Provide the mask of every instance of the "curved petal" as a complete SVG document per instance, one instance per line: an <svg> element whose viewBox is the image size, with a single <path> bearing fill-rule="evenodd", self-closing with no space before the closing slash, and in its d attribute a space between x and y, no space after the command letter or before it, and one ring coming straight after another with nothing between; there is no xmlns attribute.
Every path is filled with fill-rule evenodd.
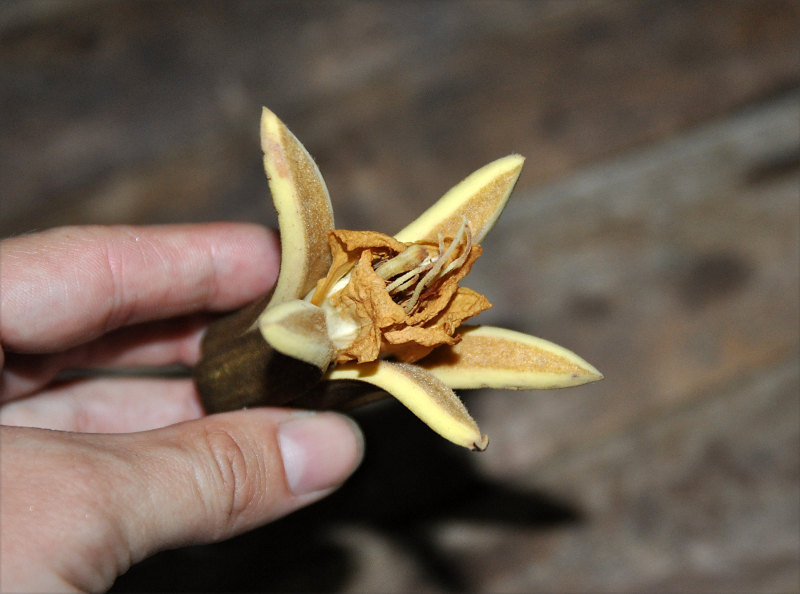
<svg viewBox="0 0 800 594"><path fill-rule="evenodd" d="M396 240L408 243L418 241L436 242L439 233L446 237L453 237L462 223L462 217L466 217L475 243L479 243L491 228L502 211L522 169L525 158L517 154L512 154L494 161L474 172L451 189L432 206L410 224L395 235Z"/></svg>
<svg viewBox="0 0 800 594"><path fill-rule="evenodd" d="M259 319L259 328L264 339L274 348L283 354L316 366L324 371L335 357L336 351L328 336L325 313L322 309L302 300L291 300L266 309Z"/></svg>
<svg viewBox="0 0 800 594"><path fill-rule="evenodd" d="M488 388L511 389L547 389L574 386L603 379L603 375L593 366L571 351L546 340L510 330L488 326L464 327L458 330L462 339L457 345L440 347L416 365L422 367L453 389Z"/></svg>
<svg viewBox="0 0 800 594"><path fill-rule="evenodd" d="M274 113L263 107L261 123L261 142L264 155L264 164L274 204L277 211L282 244L281 265L277 283L270 305L305 296L326 273L332 262L328 245L328 234L334 227L333 214L326 185L316 165L304 147Z"/></svg>
<svg viewBox="0 0 800 594"><path fill-rule="evenodd" d="M484 450L488 444L488 437L481 434L478 427L457 395L448 387L424 370L414 365L381 361L359 364L343 364L331 370L326 377L331 380L355 380L370 383L388 392L402 403L433 430L452 442L467 448L480 451Z"/></svg>

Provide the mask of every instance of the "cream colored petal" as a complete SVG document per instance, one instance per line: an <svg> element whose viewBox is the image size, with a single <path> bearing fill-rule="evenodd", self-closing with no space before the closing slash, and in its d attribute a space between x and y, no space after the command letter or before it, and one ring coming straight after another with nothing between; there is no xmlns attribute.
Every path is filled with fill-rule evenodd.
<svg viewBox="0 0 800 594"><path fill-rule="evenodd" d="M506 329L486 326L464 327L458 331L463 339L456 345L439 347L427 357L417 363L450 387L454 389L485 388L518 389L547 389L574 386L603 379L603 375L597 369L574 353L549 341Z"/></svg>
<svg viewBox="0 0 800 594"><path fill-rule="evenodd" d="M462 222L462 217L466 217L475 243L479 243L491 228L502 211L522 169L525 158L515 153L492 162L473 173L451 189L434 204L414 221L395 235L396 239L403 242L425 241L436 242L438 233L442 233L444 237L454 237Z"/></svg>
<svg viewBox="0 0 800 594"><path fill-rule="evenodd" d="M327 368L335 355L336 350L328 337L325 314L323 310L302 300L292 300L267 308L259 319L259 328L264 339L274 348L283 354L316 366L323 370Z"/></svg>
<svg viewBox="0 0 800 594"><path fill-rule="evenodd" d="M340 365L328 372L327 378L331 380L355 380L369 383L390 393L437 433L454 443L473 450L484 450L488 444L488 437L481 434L478 427L459 398L450 388L422 369L414 365L381 361L375 361L370 363L358 364L353 363Z"/></svg>
<svg viewBox="0 0 800 594"><path fill-rule="evenodd" d="M328 234L334 227L333 214L326 185L315 163L303 146L273 112L263 107L261 123L261 142L264 155L264 165L275 207L278 213L282 249L280 273L270 306L305 296L327 272L331 262L328 240Z"/></svg>

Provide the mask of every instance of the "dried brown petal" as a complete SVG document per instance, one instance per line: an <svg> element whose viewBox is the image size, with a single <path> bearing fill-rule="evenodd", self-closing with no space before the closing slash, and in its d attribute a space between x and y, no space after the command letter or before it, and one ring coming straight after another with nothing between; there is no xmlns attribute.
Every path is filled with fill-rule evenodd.
<svg viewBox="0 0 800 594"><path fill-rule="evenodd" d="M454 334L461 325L463 321L480 313L492 307L492 305L484 295L466 287L459 287L454 297L439 314L434 322L437 327L442 327L449 334Z"/></svg>
<svg viewBox="0 0 800 594"><path fill-rule="evenodd" d="M469 271L481 252L480 246L472 246L470 231L464 222L454 238L440 238L438 244L405 244L381 233L335 230L329 237L333 262L330 272L319 284L311 303L326 301L343 318L355 320L360 325L355 340L340 349L336 359L337 363L355 360L362 363L374 360L380 356L393 356L402 361L412 362L426 356L437 346L454 344L460 339L452 337L462 321L490 307L488 300L476 292L459 287L458 283ZM348 282L342 289L330 294L337 282L349 274Z"/></svg>
<svg viewBox="0 0 800 594"><path fill-rule="evenodd" d="M363 362L375 360L380 352L382 329L402 322L406 317L404 309L394 302L386 290L384 280L376 274L372 266L373 253L368 249L362 252L358 264L354 267L350 281L344 289L329 298L334 308L360 321L361 329L359 335L351 345L341 351L336 361L341 362L352 360Z"/></svg>
<svg viewBox="0 0 800 594"><path fill-rule="evenodd" d="M444 345L456 345L460 340L460 336L455 333L463 321L491 307L491 303L483 295L465 287L458 287L455 295L431 323L425 326L406 326L397 330L391 330L384 333L384 339L389 344L384 347L383 352L391 355L401 362L413 363L427 356L434 348Z"/></svg>
<svg viewBox="0 0 800 594"><path fill-rule="evenodd" d="M330 232L328 238L332 260L330 268L326 276L318 281L311 303L319 305L336 282L346 275L360 258L361 252L365 249L371 249L374 253L387 257L400 252L405 249L406 245L385 234L371 231L354 231L342 229L335 229Z"/></svg>

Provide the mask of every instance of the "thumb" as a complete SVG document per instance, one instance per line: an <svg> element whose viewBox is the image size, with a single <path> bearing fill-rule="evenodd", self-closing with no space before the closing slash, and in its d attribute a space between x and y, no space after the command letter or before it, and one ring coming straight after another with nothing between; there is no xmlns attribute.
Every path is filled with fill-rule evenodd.
<svg viewBox="0 0 800 594"><path fill-rule="evenodd" d="M362 458L363 443L360 431L350 419L334 413L313 413L276 409L255 409L222 414L146 432L114 435L71 433L19 427L0 427L0 491L1 546L3 553L0 590L53 591L73 590L96 591L108 588L129 565L165 548L222 540L280 517L329 494L353 472Z"/></svg>
<svg viewBox="0 0 800 594"><path fill-rule="evenodd" d="M274 520L323 497L343 483L359 464L363 455L363 438L356 424L344 415L275 409L253 409L217 415L153 431L126 435L122 458L132 471L124 487L119 513L126 526L132 559L137 560L164 548L222 540Z"/></svg>

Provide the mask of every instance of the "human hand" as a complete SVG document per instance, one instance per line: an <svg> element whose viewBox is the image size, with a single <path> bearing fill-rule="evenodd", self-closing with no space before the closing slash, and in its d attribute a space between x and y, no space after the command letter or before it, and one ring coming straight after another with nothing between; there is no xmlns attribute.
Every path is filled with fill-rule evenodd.
<svg viewBox="0 0 800 594"><path fill-rule="evenodd" d="M234 309L264 294L276 280L279 249L274 235L255 225L213 224L157 227L71 227L4 240L0 244L0 472L0 588L4 591L106 590L132 564L162 549L221 540L278 518L329 494L352 473L362 458L362 436L353 423L340 415L263 408L204 417L190 378L87 378L65 383L54 381L63 369L194 364L199 358L200 340L210 312Z"/></svg>

